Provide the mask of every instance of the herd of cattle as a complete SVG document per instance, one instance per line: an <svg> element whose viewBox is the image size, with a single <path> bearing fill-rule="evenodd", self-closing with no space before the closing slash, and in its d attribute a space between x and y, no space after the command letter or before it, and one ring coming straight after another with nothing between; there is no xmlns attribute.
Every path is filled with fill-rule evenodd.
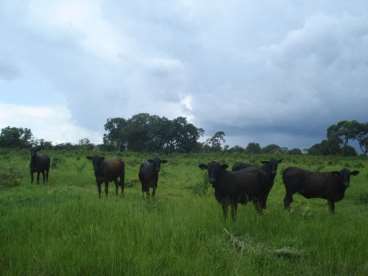
<svg viewBox="0 0 368 276"><path fill-rule="evenodd" d="M241 162L235 163L230 171L227 164L223 164L217 161L213 161L207 164L199 164L199 168L207 171L209 181L214 188L216 200L222 205L224 216L226 218L230 206L232 219L236 219L238 204L245 204L252 201L256 209L260 213L266 208L267 198L273 186L278 166L283 160L272 160L262 162L262 166L257 166ZM284 200L284 205L285 209L289 209L292 202L294 193L298 193L307 198L321 198L327 200L330 212L334 213L335 209L335 203L343 199L346 190L349 186L351 176L359 175L359 171L351 171L345 168L339 171L323 172L313 172L303 169L295 167L289 167L284 170L282 175L286 193ZM119 195L119 186L122 194L124 193L125 179L125 164L123 160L119 159L106 159L100 156L86 156L92 162L98 190L99 197L101 197L101 187L104 182L106 197L108 194L108 183L114 181L116 189L116 194ZM161 164L167 163L167 160L162 160L157 157L144 161L140 166L138 175L141 185L143 194L149 197L151 188L153 197L156 192ZM42 173L44 183L48 182L48 177L50 166L50 158L46 155L39 153L40 148L36 148L31 151L31 160L30 164L31 180L33 184L33 174L37 172L37 183L39 183L39 177Z"/></svg>

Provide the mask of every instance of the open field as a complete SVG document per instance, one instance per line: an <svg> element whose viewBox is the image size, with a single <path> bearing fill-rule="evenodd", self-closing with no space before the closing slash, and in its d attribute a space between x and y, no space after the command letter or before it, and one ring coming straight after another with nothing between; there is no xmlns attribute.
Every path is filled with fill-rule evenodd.
<svg viewBox="0 0 368 276"><path fill-rule="evenodd" d="M49 151L50 156L59 160L51 171L48 185L31 184L28 170L29 152L1 150L0 158L0 275L147 275L151 274L162 275L368 275L368 160L363 158L348 158L297 156L285 155L268 202L268 208L263 216L257 214L252 204L240 207L236 223L224 222L220 205L214 199L212 187L207 183L204 172L197 167L198 163L216 159L225 161L230 165L239 160L258 162L271 156L220 153L210 154L169 155L164 157L170 162L162 166L156 199L143 201L137 176L138 168L142 160L151 155L132 153L119 154L126 161L126 188L124 197L115 197L115 186L110 184L109 198L98 199L91 163L85 159L87 153ZM360 175L352 178L344 200L336 204L336 215L330 215L325 200L307 200L296 194L291 213L284 211L282 203L284 188L280 177L282 169L291 165L322 171L346 167L360 170Z"/></svg>

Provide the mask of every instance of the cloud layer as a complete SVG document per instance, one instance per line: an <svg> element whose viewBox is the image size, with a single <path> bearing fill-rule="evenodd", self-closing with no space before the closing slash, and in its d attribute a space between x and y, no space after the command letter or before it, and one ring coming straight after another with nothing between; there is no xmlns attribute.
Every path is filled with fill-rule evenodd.
<svg viewBox="0 0 368 276"><path fill-rule="evenodd" d="M8 104L0 104L1 113L0 114L0 128L3 128L7 126L24 127L30 128L35 137L42 138L48 141L52 141L56 143L61 143L67 141L77 142L84 137L89 137L92 141L99 142L101 139L99 133L75 126L75 122L73 122L70 112L63 107L58 106L44 107L33 107Z"/></svg>
<svg viewBox="0 0 368 276"><path fill-rule="evenodd" d="M43 99L43 107L56 103L51 100L63 98L58 103L63 107L64 121L74 127L75 137L83 129L90 133L101 133L106 117L119 116L127 117L139 112L149 112L170 117L185 116L209 133L223 129L227 134L229 143L245 144L251 141L259 141L264 144L277 143L286 146L308 146L322 138L328 125L342 119L366 120L368 95L365 90L368 85L368 12L364 1L347 2L340 0L333 3L290 1L192 1L188 0L166 1L142 1L127 2L95 0L29 0L26 6L23 1L4 0L0 5L0 34L4 43L0 45L0 89L5 88L11 93L34 93ZM21 103L9 96L2 101L16 105ZM34 107L34 101L28 100L20 104L31 103ZM44 99L51 94L50 104Z"/></svg>

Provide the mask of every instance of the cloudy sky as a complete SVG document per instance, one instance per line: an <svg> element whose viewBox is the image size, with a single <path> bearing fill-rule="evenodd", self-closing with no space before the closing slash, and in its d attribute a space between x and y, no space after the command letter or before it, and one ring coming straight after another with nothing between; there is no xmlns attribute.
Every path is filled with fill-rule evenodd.
<svg viewBox="0 0 368 276"><path fill-rule="evenodd" d="M368 121L368 5L366 0L303 1L299 0L174 0L136 1L88 0L0 0L0 128L10 125L31 128L35 136L56 142L75 141L85 136L96 142L101 141L105 118L119 116L128 117L141 111L170 117L184 116L211 135L216 130L226 131L228 143L244 145L254 140L263 144L275 143L285 146L307 147L323 138L327 126L339 120L348 119Z"/></svg>

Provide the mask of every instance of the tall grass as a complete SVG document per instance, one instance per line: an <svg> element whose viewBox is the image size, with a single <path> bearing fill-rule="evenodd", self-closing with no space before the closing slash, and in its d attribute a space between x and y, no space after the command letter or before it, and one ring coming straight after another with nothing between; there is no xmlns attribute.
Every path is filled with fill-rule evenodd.
<svg viewBox="0 0 368 276"><path fill-rule="evenodd" d="M223 221L221 209L214 199L212 187L206 182L202 171L197 168L197 163L217 159L232 163L240 160L258 162L270 156L258 156L215 154L170 155L168 164L163 165L156 199L143 200L137 176L139 163L149 155L130 153L121 155L127 165L127 180L130 184L124 196L115 197L113 185L107 198L98 199L91 164L86 161L84 152L50 152L51 156L59 161L51 172L48 185L30 184L28 169L28 152L2 151L0 157L0 167L11 174L10 168L16 171L17 185L3 185L0 190L0 275L197 275L368 275L368 208L367 161L363 159L284 156L281 170L290 165L322 170L336 169L345 166L359 168L361 174L354 178L344 200L336 204L336 215L330 215L324 200L309 200L296 196L290 214L281 208L284 189L279 175L270 194L268 208L263 216L257 215L252 205L243 206L239 209L237 222Z"/></svg>

